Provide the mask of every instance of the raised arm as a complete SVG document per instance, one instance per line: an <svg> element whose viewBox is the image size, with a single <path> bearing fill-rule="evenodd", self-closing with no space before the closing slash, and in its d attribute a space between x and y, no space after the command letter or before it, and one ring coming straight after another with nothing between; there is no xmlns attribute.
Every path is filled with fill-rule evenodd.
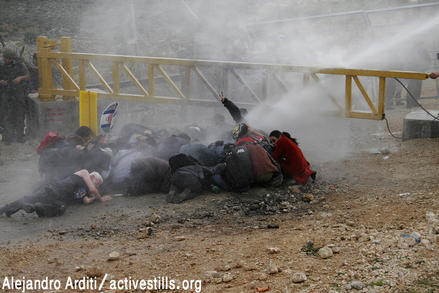
<svg viewBox="0 0 439 293"><path fill-rule="evenodd" d="M243 118L240 110L233 102L224 97L224 95L222 91L219 96L221 100L221 101L226 108L228 110L232 117L235 122L238 123L242 122Z"/></svg>

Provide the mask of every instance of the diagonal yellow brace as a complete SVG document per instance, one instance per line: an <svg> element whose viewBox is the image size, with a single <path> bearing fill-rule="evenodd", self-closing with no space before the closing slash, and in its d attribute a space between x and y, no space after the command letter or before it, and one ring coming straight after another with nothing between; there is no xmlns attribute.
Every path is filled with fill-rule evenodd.
<svg viewBox="0 0 439 293"><path fill-rule="evenodd" d="M343 107L332 94L328 93L329 96L331 100L339 109L341 112L343 109ZM314 80L321 85L319 82L320 82L320 78L314 73L311 74L311 75Z"/></svg>
<svg viewBox="0 0 439 293"><path fill-rule="evenodd" d="M276 73L275 71L273 74L274 79L279 83L279 84L285 93L287 93L289 90L287 86L280 78Z"/></svg>
<svg viewBox="0 0 439 293"><path fill-rule="evenodd" d="M102 76L91 62L88 63L89 66L99 79L101 82L106 88L109 93L113 93L113 90L111 88Z"/></svg>
<svg viewBox="0 0 439 293"><path fill-rule="evenodd" d="M171 79L167 73L159 66L161 65L156 65L156 67L158 70L167 81L172 88L176 91L181 98L186 99L187 99L186 97L180 90L177 86Z"/></svg>
<svg viewBox="0 0 439 293"><path fill-rule="evenodd" d="M196 73L207 86L208 88L215 98L217 98L219 94L215 89L210 83L201 71L195 66L193 68L195 73Z"/></svg>
<svg viewBox="0 0 439 293"><path fill-rule="evenodd" d="M141 91L145 96L149 96L149 95L148 91L144 88L138 80L130 70L125 64L122 64L122 67L127 74L132 80L135 84Z"/></svg>
<svg viewBox="0 0 439 293"><path fill-rule="evenodd" d="M256 95L256 94L244 80L238 73L239 72L236 72L235 68L232 67L231 71L232 73L238 80L240 82L248 89L250 93L258 102L262 103L261 99Z"/></svg>
<svg viewBox="0 0 439 293"><path fill-rule="evenodd" d="M64 68L64 67L59 64L56 60L51 60L51 63L55 65L61 72L65 78L66 78L73 84L76 89L76 90L80 90L79 86L77 84L69 74Z"/></svg>
<svg viewBox="0 0 439 293"><path fill-rule="evenodd" d="M149 64L148 67L148 86L151 97L155 95L155 86L154 71L154 67L156 67L152 64Z"/></svg>
<svg viewBox="0 0 439 293"><path fill-rule="evenodd" d="M367 94L364 88L358 78L358 76L354 75L353 78L358 87L363 95L364 98L374 114L377 114L377 110L375 106Z"/></svg>

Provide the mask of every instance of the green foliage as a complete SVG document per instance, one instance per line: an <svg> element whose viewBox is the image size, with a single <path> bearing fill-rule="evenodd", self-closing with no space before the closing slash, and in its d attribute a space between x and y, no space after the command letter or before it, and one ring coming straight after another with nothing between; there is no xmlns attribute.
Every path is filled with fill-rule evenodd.
<svg viewBox="0 0 439 293"><path fill-rule="evenodd" d="M431 291L428 292L436 292L436 290L439 290L439 279L438 281L439 276L439 272L437 272L432 275L432 276L418 280L417 284L423 286L421 287L427 288Z"/></svg>
<svg viewBox="0 0 439 293"><path fill-rule="evenodd" d="M318 251L319 251L321 247L314 247L313 242L309 241L301 248L301 251L306 253L306 254L310 256L311 255L318 256Z"/></svg>
<svg viewBox="0 0 439 293"><path fill-rule="evenodd" d="M377 280L376 282L368 284L370 286L378 286L380 287L384 285L384 281L381 279Z"/></svg>

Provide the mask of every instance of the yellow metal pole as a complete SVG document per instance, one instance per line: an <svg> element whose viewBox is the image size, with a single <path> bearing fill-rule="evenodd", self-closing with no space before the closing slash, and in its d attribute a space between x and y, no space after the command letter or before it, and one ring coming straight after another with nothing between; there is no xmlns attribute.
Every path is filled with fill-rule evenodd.
<svg viewBox="0 0 439 293"><path fill-rule="evenodd" d="M88 91L81 91L79 99L79 122L80 126L87 126L97 135L98 128L97 123L97 93Z"/></svg>
<svg viewBox="0 0 439 293"><path fill-rule="evenodd" d="M98 108L97 99L97 93L95 92L89 92L90 94L90 100L89 98L90 104L90 111L89 109L90 116L90 126L91 130L95 133L96 136L98 133L98 125L97 116L98 118L97 112Z"/></svg>
<svg viewBox="0 0 439 293"><path fill-rule="evenodd" d="M72 43L71 38L65 37L64 37L60 39L60 48L61 52L70 55L69 57L65 58L62 59L62 65L64 69L73 80L73 64L71 55L72 51ZM70 79L66 76L63 75L63 88L66 90L70 90L75 89L75 87L72 83Z"/></svg>
<svg viewBox="0 0 439 293"><path fill-rule="evenodd" d="M86 68L85 70L86 62L88 61L84 60L79 60L79 71L80 89L81 91L85 91L86 89Z"/></svg>
<svg viewBox="0 0 439 293"><path fill-rule="evenodd" d="M185 66L184 69L184 75L183 88L183 92L186 97L190 99L191 95L190 81L191 71L191 67L189 66Z"/></svg>
<svg viewBox="0 0 439 293"><path fill-rule="evenodd" d="M379 98L378 111L378 115L380 115L382 120L384 118L385 104L385 88L386 78L384 77L380 77L379 80Z"/></svg>
<svg viewBox="0 0 439 293"><path fill-rule="evenodd" d="M351 112L352 108L352 76L350 75L346 75L346 79L345 90L346 98L345 113L347 117L350 117Z"/></svg>
<svg viewBox="0 0 439 293"><path fill-rule="evenodd" d="M148 67L148 87L150 96L154 96L155 95L154 80L154 64L149 64Z"/></svg>
<svg viewBox="0 0 439 293"><path fill-rule="evenodd" d="M120 86L119 69L119 63L115 62L113 62L113 68L112 66L113 76L113 88L114 94L119 94L120 92Z"/></svg>
<svg viewBox="0 0 439 293"><path fill-rule="evenodd" d="M53 99L52 95L46 93L53 87L52 78L52 73L49 61L47 55L50 50L48 46L49 41L47 37L43 36L37 37L37 54L39 77L39 87L40 99L43 101L49 101Z"/></svg>
<svg viewBox="0 0 439 293"><path fill-rule="evenodd" d="M90 109L89 102L89 92L85 91L80 91L79 102L79 126L85 126L90 127L90 118L89 107Z"/></svg>

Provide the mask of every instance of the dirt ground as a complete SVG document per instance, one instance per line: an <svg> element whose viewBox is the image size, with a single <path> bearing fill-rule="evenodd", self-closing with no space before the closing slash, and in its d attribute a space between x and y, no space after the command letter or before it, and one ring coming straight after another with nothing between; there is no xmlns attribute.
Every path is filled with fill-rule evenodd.
<svg viewBox="0 0 439 293"><path fill-rule="evenodd" d="M191 289L176 292L274 292L430 292L439 291L439 257L437 248L439 244L439 190L438 185L439 139L417 139L403 142L393 138L386 132L377 133L376 129L383 129L384 121L351 120L351 127L357 135L352 138L352 144L362 145L344 159L313 165L318 172L317 181L304 187L286 186L275 189L255 188L244 194L206 194L196 199L177 205L166 204L163 194L139 197L116 197L109 203L70 207L63 217L42 220L35 216L19 213L10 218L0 217L0 266L2 286L6 277L61 280L63 284L61 292L78 292L80 288L63 290L69 276L76 280L96 280L98 285L105 278L102 292L142 292L140 289L113 289L111 280L148 280L158 276L176 280L181 289L185 284L182 280L201 280L201 288L194 285ZM29 189L38 178L36 164L38 158L34 151L37 143L33 141L25 144L0 145L1 170L0 175L0 205L9 202L20 191ZM391 130L401 136L402 119L409 110L402 107L388 112ZM173 292L164 290L145 290L144 292ZM99 292L94 287L81 292ZM2 292L19 292L3 288ZM53 289L37 291L57 292ZM19 185L13 178L20 178Z"/></svg>

